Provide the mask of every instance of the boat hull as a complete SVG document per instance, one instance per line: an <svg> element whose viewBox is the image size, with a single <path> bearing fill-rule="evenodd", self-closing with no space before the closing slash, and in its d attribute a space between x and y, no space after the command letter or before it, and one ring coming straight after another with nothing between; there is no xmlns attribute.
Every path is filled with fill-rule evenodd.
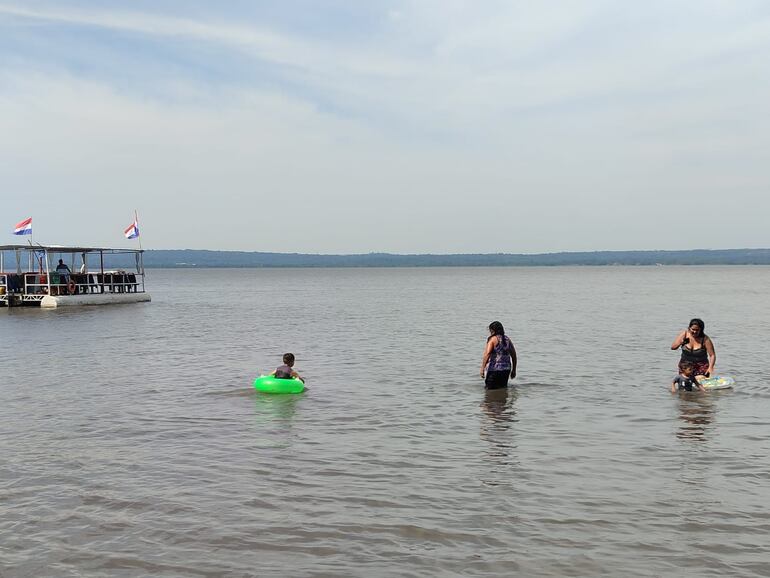
<svg viewBox="0 0 770 578"><path fill-rule="evenodd" d="M45 295L40 302L40 308L55 308L67 306L90 306L147 302L151 301L151 297L149 293L143 292L125 293L91 294L56 296Z"/></svg>

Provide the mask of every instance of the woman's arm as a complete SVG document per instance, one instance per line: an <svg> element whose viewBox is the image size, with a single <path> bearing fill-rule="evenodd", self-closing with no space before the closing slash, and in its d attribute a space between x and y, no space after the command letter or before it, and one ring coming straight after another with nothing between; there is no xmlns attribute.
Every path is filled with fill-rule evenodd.
<svg viewBox="0 0 770 578"><path fill-rule="evenodd" d="M671 350L675 350L682 346L684 343L688 343L685 341L688 331L684 330L676 337L671 346Z"/></svg>
<svg viewBox="0 0 770 578"><path fill-rule="evenodd" d="M512 367L510 377L512 379L516 377L517 363L517 353L512 341L509 341L510 345L511 367Z"/></svg>
<svg viewBox="0 0 770 578"><path fill-rule="evenodd" d="M487 342L481 364L480 375L483 379L485 369L488 363L490 357L495 345L496 336L492 336Z"/></svg>
<svg viewBox="0 0 770 578"><path fill-rule="evenodd" d="M708 375L711 376L714 372L714 368L716 360L716 355L714 346L712 340L707 336L704 341L709 360Z"/></svg>

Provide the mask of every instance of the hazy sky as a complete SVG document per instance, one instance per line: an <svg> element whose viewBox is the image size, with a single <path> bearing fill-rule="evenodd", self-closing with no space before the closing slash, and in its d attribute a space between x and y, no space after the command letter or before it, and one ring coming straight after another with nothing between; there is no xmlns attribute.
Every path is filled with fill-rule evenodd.
<svg viewBox="0 0 770 578"><path fill-rule="evenodd" d="M765 0L531 1L349 1L0 0L0 152L1 244L27 240L10 234L15 222L32 216L36 242L133 247L121 234L138 209L144 248L195 248L318 253L449 253L770 247L770 2Z"/></svg>

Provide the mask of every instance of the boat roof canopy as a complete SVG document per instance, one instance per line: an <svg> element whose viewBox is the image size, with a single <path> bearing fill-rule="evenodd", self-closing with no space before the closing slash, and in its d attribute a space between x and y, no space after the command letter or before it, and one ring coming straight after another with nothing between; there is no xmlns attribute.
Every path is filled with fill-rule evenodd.
<svg viewBox="0 0 770 578"><path fill-rule="evenodd" d="M38 244L30 245L25 245L0 245L0 251L14 251L18 250L31 251L38 251L45 250L49 252L62 253L106 253L110 254L129 253L144 253L143 249L116 248L94 247L72 247L56 245L42 245Z"/></svg>

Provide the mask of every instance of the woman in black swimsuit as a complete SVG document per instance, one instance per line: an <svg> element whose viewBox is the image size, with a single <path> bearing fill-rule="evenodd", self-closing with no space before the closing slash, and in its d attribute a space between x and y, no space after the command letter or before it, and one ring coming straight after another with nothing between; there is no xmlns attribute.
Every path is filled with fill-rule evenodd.
<svg viewBox="0 0 770 578"><path fill-rule="evenodd" d="M712 340L704 332L705 325L701 319L695 318L690 321L688 328L679 334L671 345L671 349L675 350L681 347L681 356L679 364L679 372L681 375L683 367L689 364L695 367L695 375L702 375L711 376L714 371L716 356Z"/></svg>

